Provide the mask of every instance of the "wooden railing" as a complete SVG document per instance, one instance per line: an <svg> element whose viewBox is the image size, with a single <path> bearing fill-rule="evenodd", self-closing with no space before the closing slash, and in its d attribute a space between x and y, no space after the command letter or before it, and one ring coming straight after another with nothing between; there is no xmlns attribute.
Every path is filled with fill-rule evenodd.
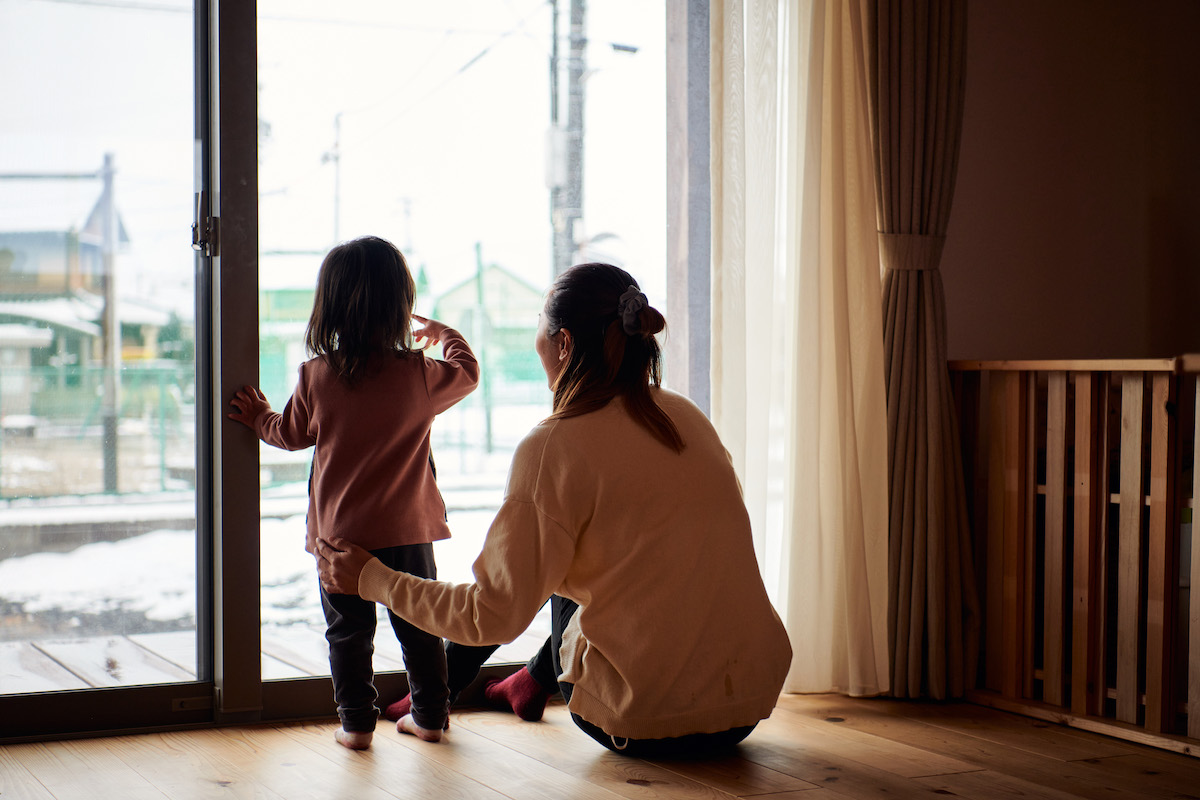
<svg viewBox="0 0 1200 800"><path fill-rule="evenodd" d="M961 433L983 626L983 650L974 700L1193 754L1200 753L1200 592L1190 592L1200 581L1200 547L1192 547L1194 500L1200 493L1200 474L1197 469L1200 355L1159 360L1113 361L953 361L950 366Z"/></svg>

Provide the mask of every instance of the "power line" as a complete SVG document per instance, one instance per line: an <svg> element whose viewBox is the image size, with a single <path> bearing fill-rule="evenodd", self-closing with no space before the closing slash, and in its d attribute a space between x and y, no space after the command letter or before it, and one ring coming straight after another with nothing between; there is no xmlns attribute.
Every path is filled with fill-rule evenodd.
<svg viewBox="0 0 1200 800"><path fill-rule="evenodd" d="M49 3L129 10L192 14L193 10L190 3L186 5L169 5L129 2L125 0L26 0L26 2L34 2Z"/></svg>
<svg viewBox="0 0 1200 800"><path fill-rule="evenodd" d="M395 114L377 125L358 138L359 142L368 141L387 129L481 61L493 48L515 33L523 30L526 23L546 6L540 3L512 27L505 31L460 66L439 83ZM288 185L269 190L271 194L286 194L291 186L306 181L320 171L325 161L302 175ZM405 85L381 98L379 102L359 107L350 112L341 112L355 114L370 110L386 103L415 80L415 75Z"/></svg>
<svg viewBox="0 0 1200 800"><path fill-rule="evenodd" d="M485 35L497 33L494 29L478 29L414 24L397 22L387 22L374 19L360 20L332 17L320 17L279 14L258 14L257 19L261 21L281 22L369 29L377 29L457 35ZM190 1L174 5L156 3L134 2L130 0L24 0L31 3L71 5L122 10L174 13L191 15L194 11Z"/></svg>

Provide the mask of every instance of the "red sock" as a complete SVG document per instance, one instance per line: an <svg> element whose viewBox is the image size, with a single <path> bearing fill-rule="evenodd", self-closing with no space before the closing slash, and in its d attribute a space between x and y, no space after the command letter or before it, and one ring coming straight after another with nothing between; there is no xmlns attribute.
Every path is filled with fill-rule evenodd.
<svg viewBox="0 0 1200 800"><path fill-rule="evenodd" d="M508 705L522 719L528 721L536 721L541 719L547 702L551 695L533 677L524 666L502 681L493 681L484 688L485 697L491 702L501 705Z"/></svg>
<svg viewBox="0 0 1200 800"><path fill-rule="evenodd" d="M411 694L407 694L401 699L387 706L383 713L384 718L393 721L397 721L407 714L411 713L411 704L412 706Z"/></svg>

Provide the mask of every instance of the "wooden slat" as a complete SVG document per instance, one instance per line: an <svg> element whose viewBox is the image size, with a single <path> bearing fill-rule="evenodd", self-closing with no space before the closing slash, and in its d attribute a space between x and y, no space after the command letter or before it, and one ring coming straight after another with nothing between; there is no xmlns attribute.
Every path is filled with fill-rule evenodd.
<svg viewBox="0 0 1200 800"><path fill-rule="evenodd" d="M1119 378L1105 372L1102 377L1099 386L1098 418L1100 423L1099 458L1100 477L1097 504L1100 510L1096 580L1097 594L1092 618L1097 624L1096 666L1092 706L1097 714L1103 714L1109 688L1116 682L1106 656L1108 642L1113 641L1113 626L1110 620L1116 599L1108 589L1112 570L1112 555L1113 544L1110 532L1113 526L1112 517L1119 514L1119 507L1110 499L1113 469L1112 458L1120 437L1119 424L1113 424L1117 418L1112 405L1117 402Z"/></svg>
<svg viewBox="0 0 1200 800"><path fill-rule="evenodd" d="M1099 562L1100 536L1098 500L1105 496L1099 485L1101 479L1099 398L1100 378L1094 373L1076 373L1075 378L1075 428L1074 441L1073 532L1071 709L1077 715L1100 714L1097 689L1100 621L1096 609L1103 608L1101 584L1097 581Z"/></svg>
<svg viewBox="0 0 1200 800"><path fill-rule="evenodd" d="M1188 736L1200 739L1200 540L1200 527L1197 523L1197 511L1200 507L1200 378L1196 378L1196 399L1194 413L1193 483L1192 492L1190 588L1190 610L1188 670Z"/></svg>
<svg viewBox="0 0 1200 800"><path fill-rule="evenodd" d="M108 687L194 681L194 674L143 648L121 635L93 639L49 640L35 642L34 646L92 687Z"/></svg>
<svg viewBox="0 0 1200 800"><path fill-rule="evenodd" d="M1006 377L996 374L988 374L985 424L987 455L985 550L986 554L985 619L984 685L994 691L1004 691L1004 657L1005 507L1006 487L1005 452L1006 439L1004 434Z"/></svg>
<svg viewBox="0 0 1200 800"><path fill-rule="evenodd" d="M1053 372L1048 375L1047 394L1046 477L1046 499L1044 549L1043 636L1043 701L1060 707L1065 701L1065 671L1064 658L1066 574L1066 497L1068 489L1066 471L1067 427L1067 373Z"/></svg>
<svg viewBox="0 0 1200 800"><path fill-rule="evenodd" d="M961 444L963 456L964 478L968 501L970 529L972 533L972 551L975 555L975 585L983 590L987 581L986 575L987 483L988 472L986 430L987 406L982 401L983 377L981 373L954 373L962 379L958 410ZM969 683L974 686L974 679Z"/></svg>
<svg viewBox="0 0 1200 800"><path fill-rule="evenodd" d="M329 675L328 644L322 632L308 625L264 627L262 634L261 649L264 656L270 656L295 668L301 675L314 676Z"/></svg>
<svg viewBox="0 0 1200 800"><path fill-rule="evenodd" d="M1142 374L1125 374L1122 378L1120 504L1118 558L1116 716L1121 722L1138 723L1139 690L1138 679L1141 630L1140 599L1142 584L1141 555L1142 510L1144 501L1142 487L1142 456L1144 380Z"/></svg>
<svg viewBox="0 0 1200 800"><path fill-rule="evenodd" d="M1200 373L1200 353L1183 354L1178 357L1179 365L1179 371L1185 373L1191 374Z"/></svg>
<svg viewBox="0 0 1200 800"><path fill-rule="evenodd" d="M144 649L170 662L194 677L197 671L197 635L195 630L135 634L129 634L127 638Z"/></svg>
<svg viewBox="0 0 1200 800"><path fill-rule="evenodd" d="M1026 389L1029 378L1023 373L1003 375L1004 396L1002 425L1004 433L1003 457L1004 475L1002 503L1003 539L1001 626L1002 691L1006 696L1020 697L1024 689L1025 657L1024 605L1027 570L1025 557L1026 461Z"/></svg>
<svg viewBox="0 0 1200 800"><path fill-rule="evenodd" d="M1176 372L1186 370L1188 365L1200 361L1199 356L1183 356L1174 358L1148 359L1060 359L1038 360L952 360L948 362L949 370L956 371L1025 372L1070 371L1117 372Z"/></svg>
<svg viewBox="0 0 1200 800"><path fill-rule="evenodd" d="M0 642L0 694L10 694L87 688L88 684L50 657L27 642Z"/></svg>
<svg viewBox="0 0 1200 800"><path fill-rule="evenodd" d="M1169 732L1173 722L1174 695L1171 676L1174 659L1174 614L1177 568L1175 545L1176 518L1172 491L1176 468L1174 447L1175 433L1174 407L1176 382L1174 375L1153 375L1151 396L1150 503L1147 534L1146 687L1146 709L1144 727L1153 732Z"/></svg>
<svg viewBox="0 0 1200 800"><path fill-rule="evenodd" d="M1039 556L1036 546L1038 526L1038 480L1038 375L1029 373L1025 384L1024 467L1023 476L1025 501L1023 505L1024 514L1022 551L1024 559L1021 608L1022 614L1021 627L1023 659L1021 665L1021 697L1034 698L1036 640L1036 626L1035 619L1036 601L1035 597L1036 581L1032 578L1036 573L1035 561Z"/></svg>

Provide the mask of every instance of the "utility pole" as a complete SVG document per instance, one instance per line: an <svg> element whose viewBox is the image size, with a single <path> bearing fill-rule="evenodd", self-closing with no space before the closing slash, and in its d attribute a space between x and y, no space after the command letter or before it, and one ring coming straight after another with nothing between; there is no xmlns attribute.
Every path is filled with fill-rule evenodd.
<svg viewBox="0 0 1200 800"><path fill-rule="evenodd" d="M337 112L334 117L334 140L332 148L322 155L322 163L332 162L334 167L333 210L333 244L337 245L341 241L340 232L340 132L342 112Z"/></svg>
<svg viewBox="0 0 1200 800"><path fill-rule="evenodd" d="M476 242L475 246L476 262L476 308L473 340L476 344L480 369L480 387L484 410L485 434L485 446L487 454L493 452L492 401L489 375L491 371L488 362L488 342L491 327L486 306L486 296L484 286L485 272L480 243Z"/></svg>
<svg viewBox="0 0 1200 800"><path fill-rule="evenodd" d="M561 176L555 163L551 171L552 178L551 191L553 238L553 270L556 277L573 263L576 247L576 224L583 216L584 115L585 95L583 78L586 67L586 0L571 0L569 27L569 51L567 63L567 119L565 131L560 127L559 100L558 0L552 0L551 109L552 141L550 157L552 161L563 160Z"/></svg>
<svg viewBox="0 0 1200 800"><path fill-rule="evenodd" d="M103 182L101 213L102 233L102 294L104 299L102 327L104 342L103 390L102 409L104 468L104 492L114 494L118 492L118 426L120 403L121 332L117 309L117 290L115 268L115 254L117 246L117 218L114 194L115 165L113 155L106 152L101 174Z"/></svg>

